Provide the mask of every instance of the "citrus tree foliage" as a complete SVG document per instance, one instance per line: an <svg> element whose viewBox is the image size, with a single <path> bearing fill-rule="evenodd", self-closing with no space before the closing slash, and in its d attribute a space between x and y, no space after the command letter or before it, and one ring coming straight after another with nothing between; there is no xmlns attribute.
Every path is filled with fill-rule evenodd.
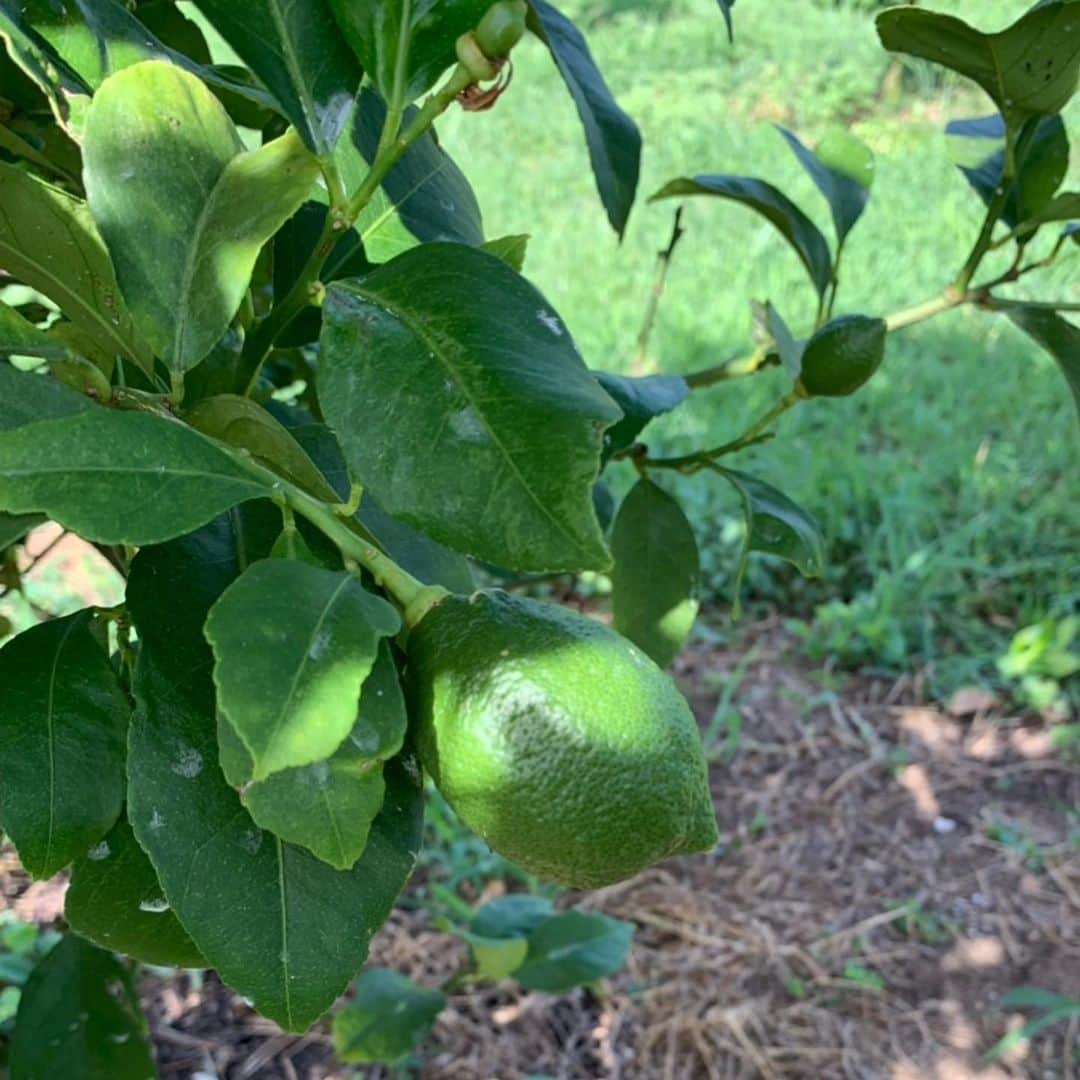
<svg viewBox="0 0 1080 1080"><path fill-rule="evenodd" d="M1080 192L1062 191L1070 143L1060 112L1075 92L1080 61L1080 0L1044 0L997 34L920 7L891 7L877 18L884 48L949 67L985 90L988 114L951 125L983 222L966 261L935 296L897 313L843 309L842 256L872 195L873 154L850 134L810 147L793 131L779 132L826 202L833 236L768 179L701 170L718 163L690 162L650 200L722 199L764 218L801 263L818 311L812 325L788 325L780 300L757 305L751 356L694 375L635 378L594 370L555 309L525 274L527 236L489 237L467 178L438 143L435 126L447 110L513 109L511 50L529 32L547 49L577 110L601 205L620 236L637 200L642 138L610 92L579 29L548 0L197 1L200 23L159 0L0 0L4 110L0 131L0 268L43 308L0 305L0 549L48 518L97 546L127 581L120 608L80 611L21 633L0 651L0 824L35 877L70 870L67 921L77 936L53 952L25 986L10 1063L13 1080L62 1068L71 1076L145 1077L148 1057L123 955L149 963L212 967L268 1017L297 1032L317 1021L363 967L370 941L408 879L420 845L425 773L487 842L553 882L591 887L622 879L660 857L710 849L717 834L693 718L664 671L688 637L698 610L698 539L664 479L676 472L730 485L746 515L738 579L755 551L819 572L827 546L815 522L782 492L731 462L804 400L854 394L887 362L889 335L962 304L1004 314L1056 359L1080 404L1080 336L1066 299L1015 300L1001 290L1075 249ZM471 944L473 978L516 977L527 988L556 991L610 974L626 954L628 926L527 898L481 912L456 930ZM789 390L736 438L665 458L646 444L649 422L717 383L775 366L786 371ZM406 1054L444 1000L376 968L334 1030L342 1056L360 1062ZM485 581L535 573L609 572L614 584L614 627L493 589L474 592L478 570ZM617 510L601 473L634 467L638 480ZM227 41L239 63L215 63L204 29ZM980 268L997 248L1013 253L1008 268L992 276ZM73 1015L77 1054L49 1033ZM732 23L732 2L701 10Z"/></svg>

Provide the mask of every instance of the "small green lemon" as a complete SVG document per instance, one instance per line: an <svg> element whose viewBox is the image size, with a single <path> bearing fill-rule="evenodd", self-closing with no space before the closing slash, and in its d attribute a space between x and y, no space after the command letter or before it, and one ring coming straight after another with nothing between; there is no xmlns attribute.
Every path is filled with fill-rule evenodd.
<svg viewBox="0 0 1080 1080"><path fill-rule="evenodd" d="M884 320L860 315L845 315L831 321L817 331L809 340L803 353L799 386L807 396L846 396L855 392L875 374L884 360L887 328Z"/></svg>
<svg viewBox="0 0 1080 1080"><path fill-rule="evenodd" d="M710 850L717 842L716 822L708 785L707 768L694 717L668 675L632 644L601 623L559 607L492 591L445 599L426 614L409 636L408 686L422 761L444 796L466 824L497 851L537 875L573 887L594 888L630 877L651 863L673 855Z"/></svg>

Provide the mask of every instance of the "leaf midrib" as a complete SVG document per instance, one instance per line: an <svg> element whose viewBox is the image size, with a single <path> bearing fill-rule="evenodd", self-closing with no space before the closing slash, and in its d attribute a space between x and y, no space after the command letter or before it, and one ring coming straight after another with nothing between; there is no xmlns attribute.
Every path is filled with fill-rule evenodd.
<svg viewBox="0 0 1080 1080"><path fill-rule="evenodd" d="M276 739L284 723L296 694L301 675L307 666L306 661L311 648L335 605L340 594L353 583L352 576L347 574L325 603L308 637L308 642L302 658L293 675L288 692L283 701L277 717L264 744L264 755ZM255 755L255 749L248 744L248 749ZM255 775L254 779L261 780L267 777Z"/></svg>
<svg viewBox="0 0 1080 1080"><path fill-rule="evenodd" d="M322 158L333 149L327 144L319 124L316 104L302 75L299 59L293 47L292 36L286 23L284 13L278 0L268 0L271 17L281 45L280 54L306 119L313 141L317 143L317 152Z"/></svg>
<svg viewBox="0 0 1080 1080"><path fill-rule="evenodd" d="M70 465L13 469L0 463L0 476L7 478L20 478L61 474L65 475L102 474L131 475L152 475L170 479L179 478L222 480L246 484L259 491L263 490L262 486L242 476L230 474L178 469L168 469L163 471L157 467L137 468L130 466L82 466Z"/></svg>
<svg viewBox="0 0 1080 1080"><path fill-rule="evenodd" d="M56 682L60 658L69 638L80 621L73 618L66 627L59 641L54 655L49 677L46 709L49 785L49 815L46 848L44 859L45 872L48 873L51 866L51 858L55 829L56 807L55 742L55 698Z"/></svg>
<svg viewBox="0 0 1080 1080"><path fill-rule="evenodd" d="M70 315L72 307L82 311L87 320L98 326L115 344L118 351L141 367L141 362L129 343L124 340L114 324L89 301L76 292L43 264L33 259L26 253L0 237L0 251L5 252L10 269L14 269L11 262L34 268L51 282L56 292L68 298L66 304L56 296L52 297L60 308ZM0 207L0 215L9 233L13 235L11 223L6 212ZM81 243L76 240L75 246L86 262Z"/></svg>
<svg viewBox="0 0 1080 1080"><path fill-rule="evenodd" d="M589 558L593 556L553 513L531 488L517 464L495 432L459 370L444 354L441 342L430 336L419 324L419 319L415 323L393 304L366 291L361 284L353 287L354 293L376 307L385 311L408 328L410 332L422 341L432 355L440 360L456 384L460 386L469 405L478 417L501 456L530 500L556 529L558 533L570 541L575 551Z"/></svg>

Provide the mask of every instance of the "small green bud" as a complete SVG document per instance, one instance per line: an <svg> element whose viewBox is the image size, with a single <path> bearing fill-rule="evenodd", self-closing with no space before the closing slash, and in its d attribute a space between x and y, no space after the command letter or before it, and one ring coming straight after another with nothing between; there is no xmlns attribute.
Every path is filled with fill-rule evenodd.
<svg viewBox="0 0 1080 1080"><path fill-rule="evenodd" d="M456 43L456 52L459 62L475 82L489 81L497 77L498 68L480 47L475 32L470 31L460 36Z"/></svg>
<svg viewBox="0 0 1080 1080"><path fill-rule="evenodd" d="M486 56L493 58L505 58L525 34L527 7L525 0L500 0L489 8L481 20L475 32L478 44Z"/></svg>

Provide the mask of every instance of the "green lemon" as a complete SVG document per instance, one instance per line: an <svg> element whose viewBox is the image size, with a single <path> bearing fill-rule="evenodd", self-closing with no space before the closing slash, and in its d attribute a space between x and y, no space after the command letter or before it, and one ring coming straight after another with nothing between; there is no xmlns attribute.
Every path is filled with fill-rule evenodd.
<svg viewBox="0 0 1080 1080"><path fill-rule="evenodd" d="M599 622L555 606L492 591L447 598L430 610L413 630L409 642L408 684L422 762L462 820L494 849L536 875L567 885L589 889L619 881L668 856L710 850L718 839L704 756L693 714L668 676L628 641Z"/></svg>
<svg viewBox="0 0 1080 1080"><path fill-rule="evenodd" d="M874 375L884 360L887 328L884 320L860 315L845 315L831 321L821 328L810 338L803 353L799 387L807 396L844 396L852 394Z"/></svg>

